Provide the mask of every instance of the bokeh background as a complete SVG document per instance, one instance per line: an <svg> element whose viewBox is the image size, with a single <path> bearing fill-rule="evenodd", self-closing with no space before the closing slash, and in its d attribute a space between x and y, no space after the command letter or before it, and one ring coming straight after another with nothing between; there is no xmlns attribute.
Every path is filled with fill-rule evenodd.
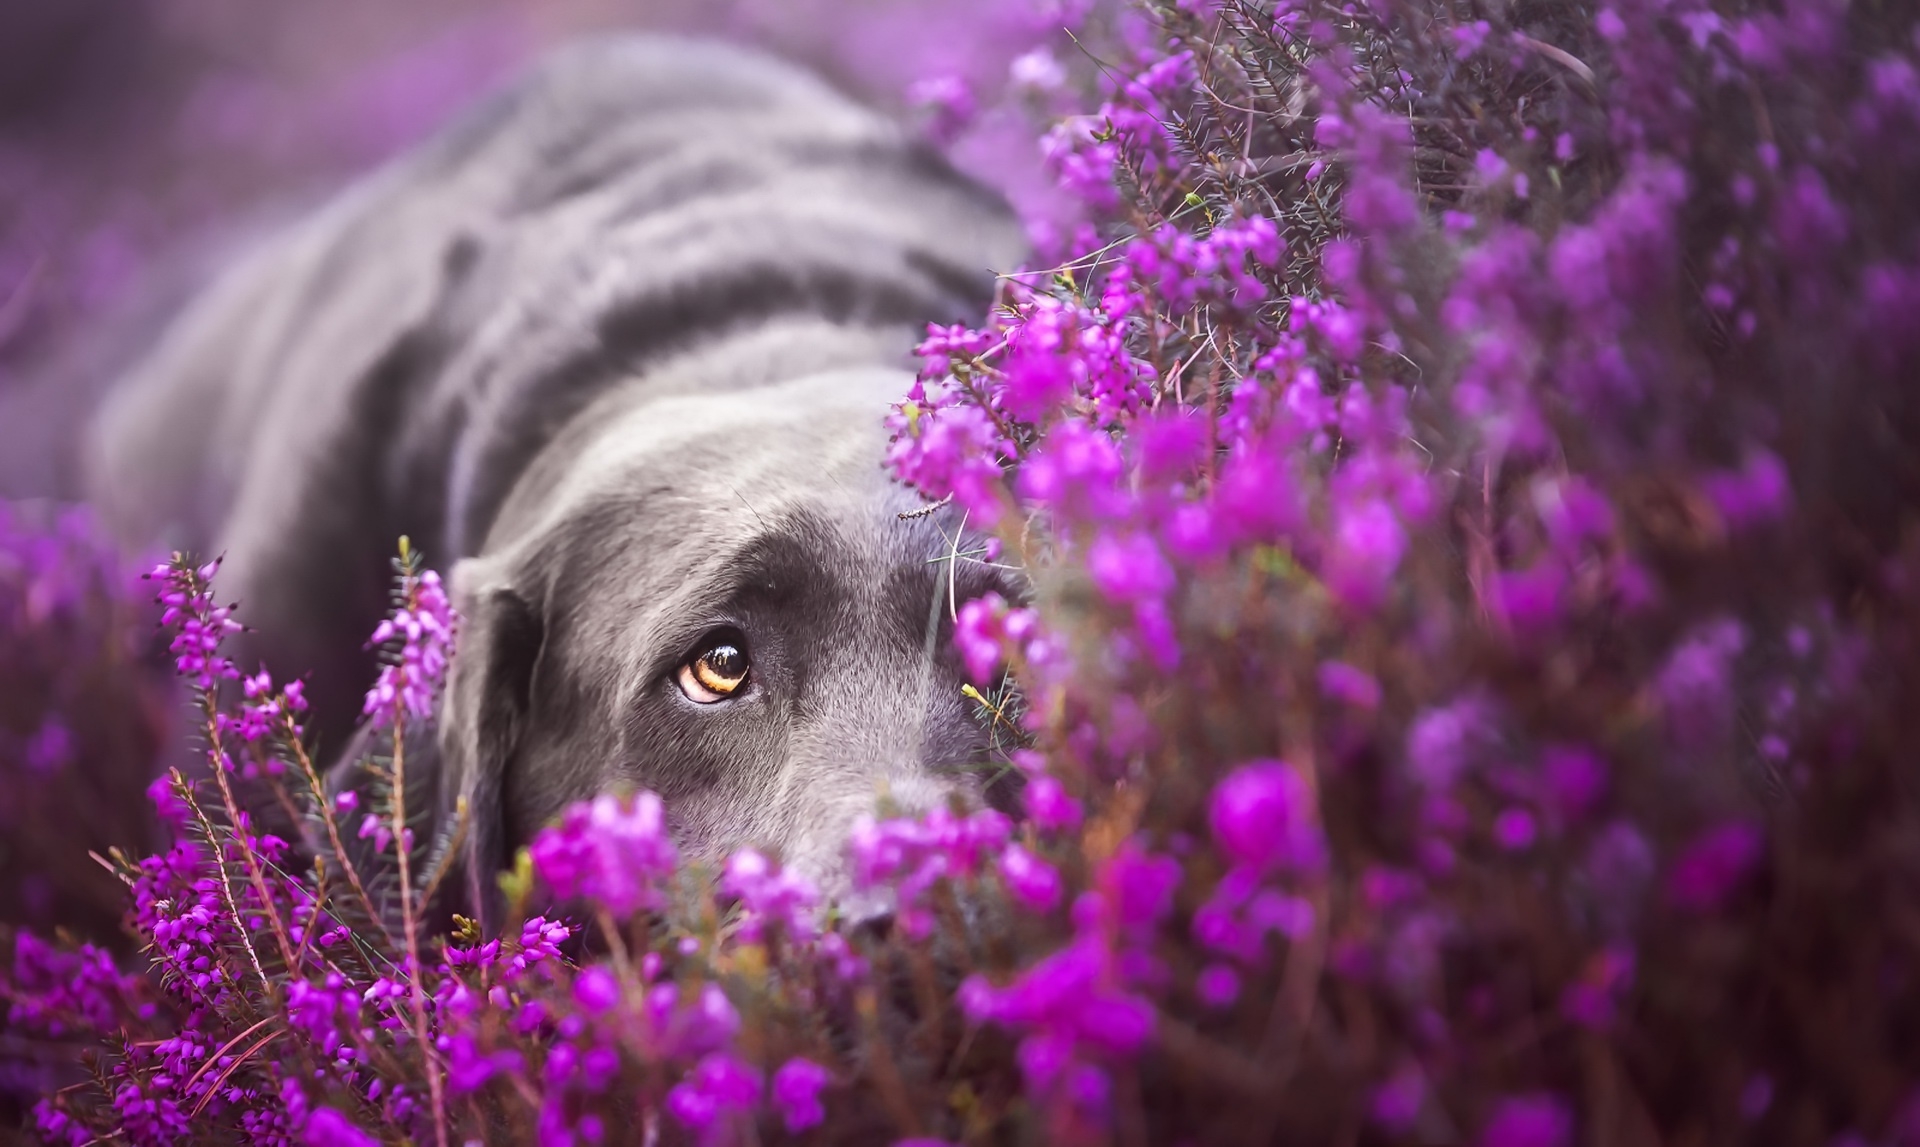
<svg viewBox="0 0 1920 1147"><path fill-rule="evenodd" d="M912 118L914 85L958 81L987 108L1005 83L1009 62L1056 33L1047 5L999 0L357 0L265 5L248 0L8 0L0 6L0 496L74 496L71 435L100 385L166 314L232 248L417 140L544 49L580 37L644 30L713 36L758 45L812 66L848 92ZM956 160L1036 210L1043 192L1030 121L1004 111L981 116L951 146Z"/></svg>

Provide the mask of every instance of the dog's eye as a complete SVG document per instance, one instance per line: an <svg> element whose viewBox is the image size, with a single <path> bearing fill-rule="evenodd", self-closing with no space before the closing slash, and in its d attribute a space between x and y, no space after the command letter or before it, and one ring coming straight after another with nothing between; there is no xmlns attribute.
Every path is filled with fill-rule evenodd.
<svg viewBox="0 0 1920 1147"><path fill-rule="evenodd" d="M730 698L745 686L750 670L750 663L743 638L736 632L729 630L710 635L693 651L677 671L676 680L680 689L689 699L702 704L711 704Z"/></svg>

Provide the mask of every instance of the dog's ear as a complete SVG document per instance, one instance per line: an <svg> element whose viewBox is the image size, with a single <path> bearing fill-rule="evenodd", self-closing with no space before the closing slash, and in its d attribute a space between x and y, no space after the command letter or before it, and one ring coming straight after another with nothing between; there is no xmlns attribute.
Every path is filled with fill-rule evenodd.
<svg viewBox="0 0 1920 1147"><path fill-rule="evenodd" d="M535 677L547 636L538 599L489 575L482 559L469 559L457 565L452 578L462 620L441 714L440 814L454 818L464 802L466 825L460 867L470 909L489 935L502 926L505 906L496 877L509 863L502 793L508 768L523 745L532 709Z"/></svg>

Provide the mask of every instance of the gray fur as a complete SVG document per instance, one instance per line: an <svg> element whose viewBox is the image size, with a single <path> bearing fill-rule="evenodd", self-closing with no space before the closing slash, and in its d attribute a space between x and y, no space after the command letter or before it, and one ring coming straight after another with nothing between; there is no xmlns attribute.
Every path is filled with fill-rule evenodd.
<svg viewBox="0 0 1920 1147"><path fill-rule="evenodd" d="M946 514L901 521L916 500L882 472L882 413L910 384L908 351L928 322L980 318L992 272L1020 258L1020 234L1003 206L875 116L783 64L715 45L644 38L597 44L556 56L462 122L245 260L190 309L101 411L87 452L93 494L125 538L225 551L224 587L256 630L245 652L285 674L308 672L321 737L345 741L374 664L360 644L386 606L388 554L403 532L446 569L465 624L439 723L439 810L465 796L474 814L469 879L480 902L494 868L568 802L619 785L660 791L686 851L710 859L746 842L776 848L834 892L843 892L845 827L884 790L903 808L922 809L968 787L955 769L984 751L950 650L926 656L931 611L945 624L943 556L959 525ZM697 638L722 623L747 632L754 674L745 694L710 707L685 700L670 678ZM979 566L960 592L983 588Z"/></svg>

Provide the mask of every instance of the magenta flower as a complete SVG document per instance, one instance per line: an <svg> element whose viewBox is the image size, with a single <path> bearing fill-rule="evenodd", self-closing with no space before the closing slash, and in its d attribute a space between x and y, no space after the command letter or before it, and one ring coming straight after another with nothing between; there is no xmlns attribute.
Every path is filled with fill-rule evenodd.
<svg viewBox="0 0 1920 1147"><path fill-rule="evenodd" d="M758 942L768 922L778 923L789 938L803 942L812 938L815 932L814 913L819 901L818 890L804 877L786 868L776 871L764 855L753 849L742 849L729 856L719 886L721 893L738 897L744 916L737 936L748 942Z"/></svg>
<svg viewBox="0 0 1920 1147"><path fill-rule="evenodd" d="M941 806L920 819L893 819L879 822L867 815L856 819L850 831L849 847L854 864L853 880L857 888L890 887L894 895L897 922L909 937L922 938L931 932L934 918L920 903L922 897L939 879L973 877L983 869L986 859L1003 848L1012 828L1006 816L986 808L960 817Z"/></svg>
<svg viewBox="0 0 1920 1147"><path fill-rule="evenodd" d="M1542 756L1541 769L1546 806L1565 823L1575 822L1589 815L1604 793L1606 785L1606 768L1600 757L1587 749L1573 746L1557 746L1548 749Z"/></svg>
<svg viewBox="0 0 1920 1147"><path fill-rule="evenodd" d="M1536 821L1532 813L1523 808L1507 808L1498 813L1494 819L1492 835L1496 843L1502 848L1509 851L1522 851L1532 846L1538 834Z"/></svg>
<svg viewBox="0 0 1920 1147"><path fill-rule="evenodd" d="M1116 987L1112 955L1098 939L1086 938L1037 962L1005 988L996 988L979 975L968 978L957 997L962 1011L973 1021L994 1023L1109 1054L1133 1054L1151 1037L1155 1020L1151 1003Z"/></svg>
<svg viewBox="0 0 1920 1147"><path fill-rule="evenodd" d="M621 990L617 977L608 969L602 966L593 966L582 970L574 982L573 991L575 1002L589 1015L601 1014L613 1009L620 1002Z"/></svg>
<svg viewBox="0 0 1920 1147"><path fill-rule="evenodd" d="M535 870L561 898L587 897L621 918L643 909L657 909L665 906L664 885L673 875L679 856L670 838L659 798L648 791L623 801L609 794L569 807L558 826L541 830L529 848Z"/></svg>
<svg viewBox="0 0 1920 1147"><path fill-rule="evenodd" d="M1234 864L1261 871L1276 866L1294 869L1316 869L1325 862L1325 843L1320 835L1311 792L1292 767L1278 761L1256 761L1233 772L1215 787L1209 820L1221 852Z"/></svg>
<svg viewBox="0 0 1920 1147"><path fill-rule="evenodd" d="M998 593L990 593L968 600L959 608L955 634L955 644L973 681L983 685L989 683L995 670L1001 663L1003 643L1006 638L1007 603Z"/></svg>
<svg viewBox="0 0 1920 1147"><path fill-rule="evenodd" d="M970 359L986 352L997 340L992 332L973 329L961 324L946 326L929 324L926 337L915 349L915 354L925 361L921 371L925 376L936 377L951 373L954 358Z"/></svg>
<svg viewBox="0 0 1920 1147"><path fill-rule="evenodd" d="M1197 977L1195 986L1196 994L1205 1006L1216 1009L1230 1007L1240 995L1240 979L1238 973L1230 966L1223 964L1209 964Z"/></svg>
<svg viewBox="0 0 1920 1147"><path fill-rule="evenodd" d="M1049 864L1018 844L1010 844L1000 857L1000 870L1005 886L1019 903L1036 912L1050 912L1060 901L1062 886L1058 872Z"/></svg>
<svg viewBox="0 0 1920 1147"><path fill-rule="evenodd" d="M832 1077L827 1069L805 1058L796 1057L789 1060L775 1072L772 1080L771 1095L774 1106L781 1114L787 1130L796 1134L822 1123L826 1114L818 1096Z"/></svg>
<svg viewBox="0 0 1920 1147"><path fill-rule="evenodd" d="M1357 610L1369 610L1379 607L1408 547L1407 534L1393 508L1380 499L1362 499L1338 509L1331 550L1323 573L1329 588L1341 602Z"/></svg>
<svg viewBox="0 0 1920 1147"><path fill-rule="evenodd" d="M1069 795L1057 779L1046 775L1036 775L1028 780L1023 796L1028 818L1043 831L1071 831L1081 823L1083 813L1079 802Z"/></svg>
<svg viewBox="0 0 1920 1147"><path fill-rule="evenodd" d="M1572 1022L1588 1028L1603 1029L1612 1023L1619 1000L1631 985L1636 962L1634 951L1623 945L1616 945L1595 954L1587 963L1581 978L1563 992L1560 1003L1561 1013Z"/></svg>
<svg viewBox="0 0 1920 1147"><path fill-rule="evenodd" d="M1094 541L1087 554L1087 569L1096 586L1110 599L1117 602L1139 602L1163 597L1173 589L1175 582L1173 571L1154 542L1143 534L1104 534Z"/></svg>
<svg viewBox="0 0 1920 1147"><path fill-rule="evenodd" d="M650 1030L661 1053L689 1057L705 1055L728 1047L740 1029L740 1016L722 989L712 982L703 983L689 995L678 984L663 981L648 989L645 1005Z"/></svg>
<svg viewBox="0 0 1920 1147"><path fill-rule="evenodd" d="M506 979L511 980L523 974L531 967L542 962L559 959L561 955L560 946L572 935L572 929L567 925L538 916L530 918L523 923L519 939L518 951L513 954L506 971Z"/></svg>
<svg viewBox="0 0 1920 1147"><path fill-rule="evenodd" d="M451 656L456 618L437 573L430 570L406 581L407 604L379 623L369 641L369 646L387 645L397 639L400 644L391 662L383 666L375 683L366 696L362 711L377 728L395 723L404 712L424 721L432 716L434 700Z"/></svg>
<svg viewBox="0 0 1920 1147"><path fill-rule="evenodd" d="M1373 1091L1369 1108L1369 1115L1372 1121L1391 1133L1404 1134L1414 1126L1427 1100L1428 1086L1425 1077L1416 1067L1409 1066L1397 1072Z"/></svg>
<svg viewBox="0 0 1920 1147"><path fill-rule="evenodd" d="M345 1115L330 1107L319 1107L312 1110L301 1138L306 1147L378 1147L380 1141L353 1124Z"/></svg>
<svg viewBox="0 0 1920 1147"><path fill-rule="evenodd" d="M1552 1096L1533 1095L1507 1099L1498 1106L1480 1138L1481 1147L1566 1147L1573 1135L1573 1119L1565 1104Z"/></svg>
<svg viewBox="0 0 1920 1147"><path fill-rule="evenodd" d="M1703 484L1706 493L1729 528L1738 530L1776 520L1786 512L1791 500L1788 473L1778 457L1767 451L1757 451L1750 455L1742 469L1736 472L1713 474Z"/></svg>
<svg viewBox="0 0 1920 1147"><path fill-rule="evenodd" d="M905 94L909 103L926 111L930 117L925 130L932 141L943 146L953 143L978 114L977 102L971 89L964 79L950 74L915 81Z"/></svg>
<svg viewBox="0 0 1920 1147"><path fill-rule="evenodd" d="M1723 906L1758 867L1764 855L1765 835L1760 826L1750 822L1733 822L1708 830L1690 843L1673 863L1668 876L1668 893L1675 904L1690 911L1703 912L1714 911Z"/></svg>
<svg viewBox="0 0 1920 1147"><path fill-rule="evenodd" d="M29 770L42 775L56 771L68 763L74 751L74 738L66 725L57 718L48 718L36 733L26 741L24 759Z"/></svg>
<svg viewBox="0 0 1920 1147"><path fill-rule="evenodd" d="M1359 709L1370 710L1377 708L1381 699L1381 687L1373 676L1349 664L1339 661L1326 661L1318 669L1318 680L1321 690L1328 698Z"/></svg>
<svg viewBox="0 0 1920 1147"><path fill-rule="evenodd" d="M233 617L232 607L216 607L213 603L211 582L221 563L217 560L196 569L188 566L176 556L175 563L157 565L146 576L160 582L162 587L155 600L164 607L160 624L174 633L168 650L174 655L176 672L201 691L213 689L220 680L239 679L240 669L218 653L226 637L244 629Z"/></svg>
<svg viewBox="0 0 1920 1147"><path fill-rule="evenodd" d="M763 1079L758 1071L732 1055L717 1052L704 1056L688 1076L669 1090L666 1101L667 1110L706 1141L714 1141L730 1116L746 1114L759 1102Z"/></svg>

